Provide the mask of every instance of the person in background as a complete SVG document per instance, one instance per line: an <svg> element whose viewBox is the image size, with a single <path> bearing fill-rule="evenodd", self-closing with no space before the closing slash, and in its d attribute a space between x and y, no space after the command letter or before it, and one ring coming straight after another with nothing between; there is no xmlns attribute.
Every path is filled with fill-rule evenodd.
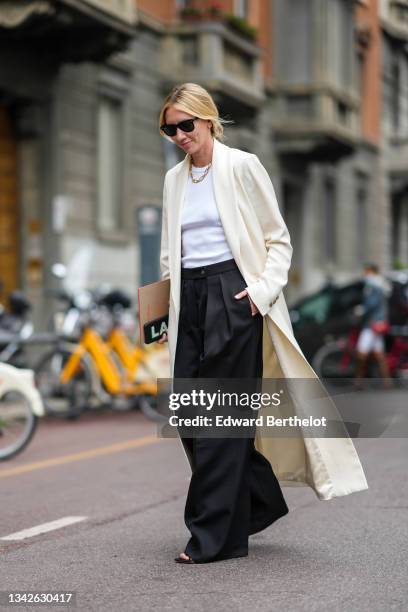
<svg viewBox="0 0 408 612"><path fill-rule="evenodd" d="M365 277L365 284L363 292L363 310L361 324L361 331L358 339L356 348L357 354L357 367L355 384L356 388L362 388L362 379L365 375L368 356L372 352L378 364L384 387L389 389L392 385L388 365L385 357L384 334L387 327L387 298L390 292L390 287L386 280L380 275L378 266L373 263L369 263L364 266L363 272Z"/></svg>

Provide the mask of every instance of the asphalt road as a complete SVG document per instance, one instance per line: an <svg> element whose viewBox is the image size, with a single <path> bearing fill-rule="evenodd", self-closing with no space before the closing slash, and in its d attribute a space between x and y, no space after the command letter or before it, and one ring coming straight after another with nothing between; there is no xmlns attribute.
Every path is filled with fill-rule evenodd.
<svg viewBox="0 0 408 612"><path fill-rule="evenodd" d="M408 440L403 438L359 439L355 441L369 484L367 491L328 501L319 501L310 488L283 488L290 513L262 532L251 536L249 557L195 566L176 564L173 559L187 542L188 532L183 521L184 505L190 474L186 458L177 439L158 439L155 426L138 413L86 415L77 422L43 419L30 446L15 459L0 464L0 496L1 504L0 549L2 562L0 592L17 591L42 592L76 592L76 606L0 606L0 609L74 609L84 611L185 610L288 611L404 611L408 609L408 499L407 476ZM17 532L65 518L80 517L77 522L43 533L36 532L23 539L3 539Z"/></svg>

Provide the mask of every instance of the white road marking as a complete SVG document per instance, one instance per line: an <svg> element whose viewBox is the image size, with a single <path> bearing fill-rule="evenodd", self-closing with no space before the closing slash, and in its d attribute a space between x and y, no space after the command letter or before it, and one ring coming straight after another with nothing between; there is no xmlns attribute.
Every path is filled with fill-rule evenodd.
<svg viewBox="0 0 408 612"><path fill-rule="evenodd" d="M6 536L0 537L0 540L20 540L31 537L54 530L76 523L80 522L89 518L85 516L68 516L57 520L45 523L10 534Z"/></svg>

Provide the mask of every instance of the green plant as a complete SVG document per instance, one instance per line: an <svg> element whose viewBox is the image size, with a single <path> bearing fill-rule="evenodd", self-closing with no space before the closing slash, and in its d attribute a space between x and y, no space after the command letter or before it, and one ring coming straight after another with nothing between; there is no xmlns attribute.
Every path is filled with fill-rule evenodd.
<svg viewBox="0 0 408 612"><path fill-rule="evenodd" d="M252 26L248 23L246 19L237 16L233 14L224 14L224 18L227 23L234 29L245 36L254 41L257 37L257 29Z"/></svg>
<svg viewBox="0 0 408 612"><path fill-rule="evenodd" d="M180 16L183 17L199 17L202 15L202 11L199 9L195 7L185 7L180 10Z"/></svg>
<svg viewBox="0 0 408 612"><path fill-rule="evenodd" d="M393 269L396 270L400 270L407 269L408 267L408 265L404 263L401 259L395 259L393 262Z"/></svg>
<svg viewBox="0 0 408 612"><path fill-rule="evenodd" d="M221 7L218 3L212 3L207 9L207 14L212 17L220 17L222 16L222 12Z"/></svg>

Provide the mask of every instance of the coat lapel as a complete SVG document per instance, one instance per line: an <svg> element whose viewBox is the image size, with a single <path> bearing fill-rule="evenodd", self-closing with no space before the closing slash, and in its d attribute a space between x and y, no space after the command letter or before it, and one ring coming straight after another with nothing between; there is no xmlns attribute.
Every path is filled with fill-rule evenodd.
<svg viewBox="0 0 408 612"><path fill-rule="evenodd" d="M187 185L189 164L188 161L188 155L186 155L176 174L171 193L169 206L174 209L174 213L169 216L169 265L171 269L171 296L177 312L179 308L180 284L181 248L181 212L184 200Z"/></svg>
<svg viewBox="0 0 408 612"><path fill-rule="evenodd" d="M238 214L236 202L235 187L233 177L233 167L229 147L214 138L212 168L214 194L220 218L224 228L226 238L234 258L239 266L240 260L240 251ZM178 312L179 305L181 254L181 215L187 186L189 166L189 155L187 154L177 170L173 186L170 206L174 208L174 213L169 216L169 236L174 236L174 241L171 241L169 258L172 271L171 296Z"/></svg>
<svg viewBox="0 0 408 612"><path fill-rule="evenodd" d="M233 171L232 157L230 152L230 148L214 138L213 161L213 181L216 203L227 241L233 256L239 266L240 260L239 224L235 185Z"/></svg>

